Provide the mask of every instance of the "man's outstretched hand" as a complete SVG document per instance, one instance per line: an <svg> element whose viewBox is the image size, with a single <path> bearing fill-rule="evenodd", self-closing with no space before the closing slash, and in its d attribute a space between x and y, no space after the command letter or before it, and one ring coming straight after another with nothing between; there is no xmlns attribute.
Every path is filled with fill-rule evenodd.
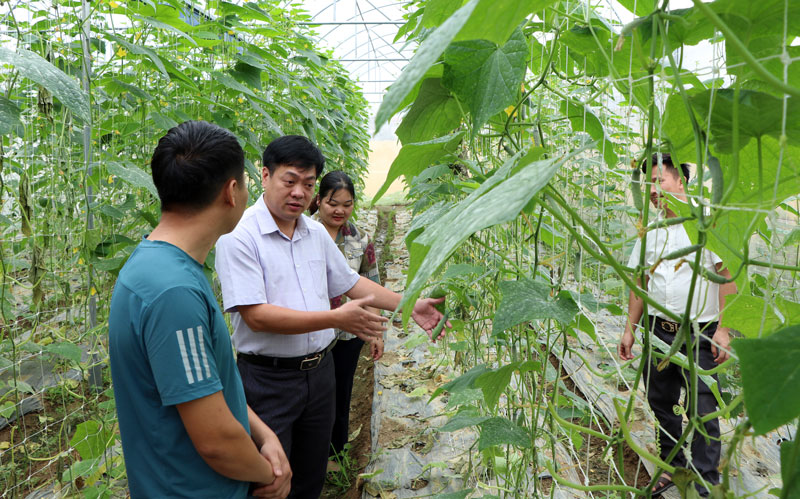
<svg viewBox="0 0 800 499"><path fill-rule="evenodd" d="M445 328L450 328L452 327L449 321L445 321L445 326L436 338L432 336L433 331L442 319L444 315L434 306L444 302L445 297L439 298L427 298L418 300L415 305L411 315L414 320L422 329L426 331L429 336L434 342L438 339L443 337L445 333Z"/></svg>

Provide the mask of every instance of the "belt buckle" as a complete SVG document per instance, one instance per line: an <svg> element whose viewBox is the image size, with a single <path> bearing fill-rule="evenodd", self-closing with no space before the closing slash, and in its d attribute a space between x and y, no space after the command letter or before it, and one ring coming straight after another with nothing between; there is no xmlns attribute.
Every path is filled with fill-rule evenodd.
<svg viewBox="0 0 800 499"><path fill-rule="evenodd" d="M321 353L309 358L303 359L300 364L300 370L310 370L316 368L319 364L323 356Z"/></svg>
<svg viewBox="0 0 800 499"><path fill-rule="evenodd" d="M675 333L679 330L679 325L670 321L665 320L661 320L661 326L663 330L671 333Z"/></svg>

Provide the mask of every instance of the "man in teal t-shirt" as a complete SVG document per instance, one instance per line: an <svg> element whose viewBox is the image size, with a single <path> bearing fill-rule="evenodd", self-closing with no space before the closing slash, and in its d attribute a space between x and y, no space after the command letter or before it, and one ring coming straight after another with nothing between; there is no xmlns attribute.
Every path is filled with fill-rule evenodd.
<svg viewBox="0 0 800 499"><path fill-rule="evenodd" d="M246 498L251 482L254 496L283 499L289 492L291 470L277 436L247 407L240 377L234 361L229 331L201 266L219 236L233 229L244 211L248 196L244 182L243 153L235 135L207 122L186 122L170 130L159 142L150 165L162 205L162 218L157 227L141 242L120 272L112 297L109 320L110 362L123 448L131 496L147 498L185 497Z"/></svg>

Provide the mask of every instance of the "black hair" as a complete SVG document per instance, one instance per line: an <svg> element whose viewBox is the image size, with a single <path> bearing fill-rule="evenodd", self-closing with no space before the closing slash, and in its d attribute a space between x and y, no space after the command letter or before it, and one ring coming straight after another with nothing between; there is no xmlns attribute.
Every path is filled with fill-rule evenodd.
<svg viewBox="0 0 800 499"><path fill-rule="evenodd" d="M325 159L321 152L310 140L305 137L297 135L286 135L273 140L266 148L263 154L262 159L263 166L267 168L271 175L278 166L291 166L305 169L313 167L315 170L315 176L318 178L324 169Z"/></svg>
<svg viewBox="0 0 800 499"><path fill-rule="evenodd" d="M355 201L355 196L356 198L354 185L350 177L344 171L336 170L328 173L321 179L317 197L320 201L327 196L331 196L341 189L347 190ZM316 197L309 208L310 213L313 214L319 209L319 204Z"/></svg>
<svg viewBox="0 0 800 499"><path fill-rule="evenodd" d="M232 178L244 182L244 154L236 136L229 131L211 123L203 121L187 121L171 129L160 139L151 159L152 177L160 198L162 211L177 211L182 210L197 211L210 205L218 195L226 182Z"/></svg>
<svg viewBox="0 0 800 499"><path fill-rule="evenodd" d="M669 170L671 169L674 173L679 175L682 173L686 181L687 186L690 179L690 173L689 164L685 163L680 163L680 172L673 162L670 153L661 153L661 164L665 166ZM659 165L658 154L654 154L651 161L653 165ZM647 161L646 159L642 161L641 167L641 171L646 174L647 165Z"/></svg>

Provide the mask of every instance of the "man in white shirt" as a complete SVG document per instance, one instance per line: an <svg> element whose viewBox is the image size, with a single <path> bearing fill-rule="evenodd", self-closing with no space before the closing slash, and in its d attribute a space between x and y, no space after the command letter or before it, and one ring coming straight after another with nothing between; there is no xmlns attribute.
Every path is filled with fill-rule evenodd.
<svg viewBox="0 0 800 499"><path fill-rule="evenodd" d="M277 434L290 461L293 472L290 497L316 499L320 495L324 482L335 409L335 376L332 357L329 353L335 342L335 328L347 331L365 340L382 335L386 319L362 308L367 305L394 311L402 297L353 271L323 226L303 215L313 198L315 183L324 166L324 156L307 138L299 136L283 136L271 142L263 153L262 184L265 192L244 214L237 227L217 242L216 267L222 287L224 310L230 313L234 329L233 340L247 400L253 409ZM443 316L434 306L443 300L424 299L417 302L411 317L430 334ZM343 294L352 299L341 307L330 311L330 299Z"/></svg>
<svg viewBox="0 0 800 499"><path fill-rule="evenodd" d="M648 269L643 287L654 301L680 316L687 312L686 308L693 270L682 258L694 262L695 253L675 259L661 260L664 256L692 245L683 225L679 223L648 231L643 266ZM696 363L700 368L709 369L729 358L729 329L717 326L725 301L725 295L737 292L734 283L719 285L698 276L689 313L691 321L696 321L700 327L699 344L694 331L688 341L696 355ZM662 372L656 368L658 360L649 358L645 371L648 402L659 424L656 434L661 458L666 460L682 433L682 415L674 413L673 407L679 404L681 387L685 388L688 372L671 362ZM688 164L680 164L680 171L674 165L669 154L653 155L650 198L660 217L675 218L675 214L668 206L667 193L686 203L686 185L690 177ZM709 438L696 434L691 444L691 464L687 460L683 451L679 451L669 465L685 468L692 467L710 484L720 483L718 468L721 449L719 423L716 418L705 423L705 430ZM641 323L643 328L643 300L631 291L629 301L628 318L618 349L619 357L624 361L634 359L631 349L634 342L634 329ZM670 346L681 326L656 309L647 319L652 333ZM716 411L716 399L706 384L698 379L697 412L701 416ZM730 273L718 256L703 248L700 262L704 268L730 279ZM658 480L653 490L653 495L659 494L673 486L670 474L665 472ZM640 266L641 240L636 240L628 265L633 268ZM697 488L701 496L707 496L709 492L698 483ZM687 413L691 414L691 407L686 407ZM680 351L687 352L685 344ZM646 173L646 163L641 168Z"/></svg>

